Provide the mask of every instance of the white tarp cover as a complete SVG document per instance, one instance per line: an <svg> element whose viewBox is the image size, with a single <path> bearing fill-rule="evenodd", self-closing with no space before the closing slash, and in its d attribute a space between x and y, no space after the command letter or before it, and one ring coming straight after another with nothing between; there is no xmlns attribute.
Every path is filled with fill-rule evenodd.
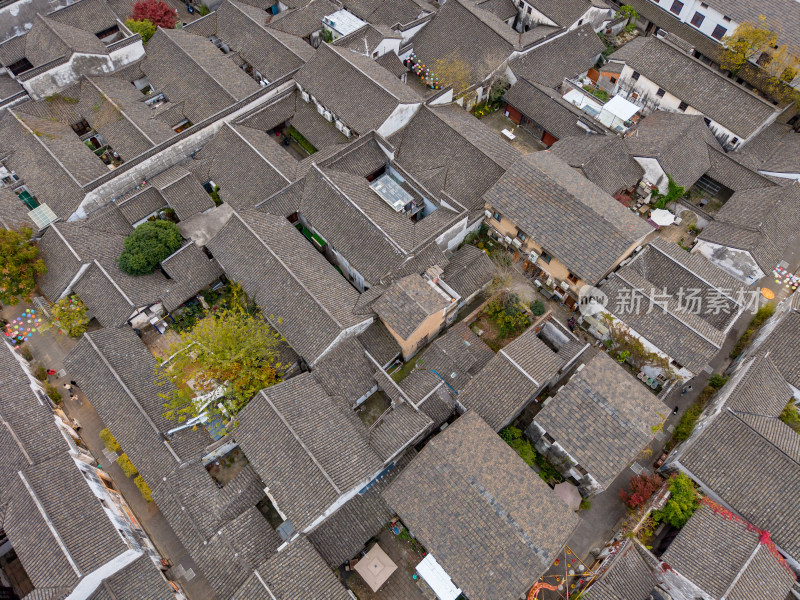
<svg viewBox="0 0 800 600"><path fill-rule="evenodd" d="M631 119L641 108L620 96L615 96L604 105L603 106L603 110L607 111L624 121Z"/></svg>
<svg viewBox="0 0 800 600"><path fill-rule="evenodd" d="M460 596L461 591L452 581L450 577L436 560L433 555L429 553L425 557L416 567L416 571L431 588L434 592L439 600L455 600Z"/></svg>
<svg viewBox="0 0 800 600"><path fill-rule="evenodd" d="M656 209L651 212L650 216L650 220L660 226L666 226L670 225L674 223L675 218L674 214L666 210L660 209Z"/></svg>

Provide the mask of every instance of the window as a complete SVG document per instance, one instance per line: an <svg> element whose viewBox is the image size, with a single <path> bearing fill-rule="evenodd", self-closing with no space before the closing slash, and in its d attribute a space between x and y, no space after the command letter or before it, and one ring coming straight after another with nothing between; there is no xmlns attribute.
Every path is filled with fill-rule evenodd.
<svg viewBox="0 0 800 600"><path fill-rule="evenodd" d="M520 241L525 242L527 238L527 235L521 231L519 229L516 236Z"/></svg>
<svg viewBox="0 0 800 600"><path fill-rule="evenodd" d="M679 103L678 110L683 112L684 111L688 108L688 104L685 102L682 101Z"/></svg>
<svg viewBox="0 0 800 600"><path fill-rule="evenodd" d="M631 76L631 79L635 81L637 81L640 77L640 73L634 71Z"/></svg>
<svg viewBox="0 0 800 600"><path fill-rule="evenodd" d="M704 117L704 121L707 126L710 126L711 122L710 118Z"/></svg>
<svg viewBox="0 0 800 600"><path fill-rule="evenodd" d="M527 12L529 15L532 14L532 7L528 6L527 8Z"/></svg>
<svg viewBox="0 0 800 600"><path fill-rule="evenodd" d="M495 211L494 211L492 215L493 219L498 222L499 222L502 220L502 216L499 212Z"/></svg>
<svg viewBox="0 0 800 600"><path fill-rule="evenodd" d="M731 22L731 18L726 16L723 16L723 20L724 22L729 23Z"/></svg>
<svg viewBox="0 0 800 600"><path fill-rule="evenodd" d="M579 280L578 276L570 272L567 277L568 280L574 284L577 284Z"/></svg>
<svg viewBox="0 0 800 600"><path fill-rule="evenodd" d="M581 476L585 476L589 474L588 473L585 468L578 464L577 463L574 467L577 472L581 474Z"/></svg>
<svg viewBox="0 0 800 600"><path fill-rule="evenodd" d="M671 12L677 15L679 15L684 7L684 3L679 0L674 0L674 1L670 9Z"/></svg>
<svg viewBox="0 0 800 600"><path fill-rule="evenodd" d="M656 93L657 97L664 97L665 93L665 90L659 87Z"/></svg>
<svg viewBox="0 0 800 600"><path fill-rule="evenodd" d="M691 24L696 27L699 28L702 24L704 20L705 16L699 12L695 12L691 20Z"/></svg>
<svg viewBox="0 0 800 600"><path fill-rule="evenodd" d="M701 8L706 9L710 6L707 3L701 2Z"/></svg>
<svg viewBox="0 0 800 600"><path fill-rule="evenodd" d="M738 137L733 137L730 141L731 145L735 145L737 144L739 140Z"/></svg>
<svg viewBox="0 0 800 600"><path fill-rule="evenodd" d="M192 126L194 124L188 119L184 119L172 128L177 134Z"/></svg>
<svg viewBox="0 0 800 600"><path fill-rule="evenodd" d="M549 434L548 433L544 433L543 436L543 438L546 442L551 444L555 442L554 438Z"/></svg>
<svg viewBox="0 0 800 600"><path fill-rule="evenodd" d="M552 256L547 253L544 249L541 253L539 258L545 263L548 264L551 262Z"/></svg>
<svg viewBox="0 0 800 600"><path fill-rule="evenodd" d="M711 35L714 39L720 40L726 35L727 31L728 30L720 25L717 25Z"/></svg>
<svg viewBox="0 0 800 600"><path fill-rule="evenodd" d="M610 77L610 81L613 85L614 84L617 82L617 78L613 77Z"/></svg>
<svg viewBox="0 0 800 600"><path fill-rule="evenodd" d="M577 24L579 26L581 26L583 23L583 19L580 19Z"/></svg>

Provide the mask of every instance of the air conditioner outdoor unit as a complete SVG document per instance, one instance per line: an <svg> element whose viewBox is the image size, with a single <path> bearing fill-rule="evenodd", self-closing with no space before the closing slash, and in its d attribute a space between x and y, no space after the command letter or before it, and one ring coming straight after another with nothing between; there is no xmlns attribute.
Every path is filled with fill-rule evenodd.
<svg viewBox="0 0 800 600"><path fill-rule="evenodd" d="M307 103L311 102L310 101L310 96L307 92L303 91L301 91L301 96L303 100Z"/></svg>
<svg viewBox="0 0 800 600"><path fill-rule="evenodd" d="M513 245L518 248L521 248L522 244L522 241L517 238L515 238L512 242Z"/></svg>
<svg viewBox="0 0 800 600"><path fill-rule="evenodd" d="M534 262L538 259L539 255L535 252L530 252L529 256L529 260L532 262Z"/></svg>
<svg viewBox="0 0 800 600"><path fill-rule="evenodd" d="M316 105L317 112L321 115L325 114L325 110L324 106L318 103Z"/></svg>
<svg viewBox="0 0 800 600"><path fill-rule="evenodd" d="M566 281L562 281L559 285L562 290L568 291L570 286L569 287L569 283Z"/></svg>
<svg viewBox="0 0 800 600"><path fill-rule="evenodd" d="M512 240L509 236L505 236L504 238L504 242L507 244L509 244L513 241Z"/></svg>
<svg viewBox="0 0 800 600"><path fill-rule="evenodd" d="M328 121L331 122L333 121L333 116L331 112L326 110L323 113L324 118Z"/></svg>
<svg viewBox="0 0 800 600"><path fill-rule="evenodd" d="M350 129L347 127L343 127L342 132L347 138L351 138L352 134Z"/></svg>
<svg viewBox="0 0 800 600"><path fill-rule="evenodd" d="M491 211L487 210L486 209L484 213L486 218L491 218L493 213Z"/></svg>
<svg viewBox="0 0 800 600"><path fill-rule="evenodd" d="M340 132L343 131L344 127L342 121L338 120L335 121L335 126Z"/></svg>

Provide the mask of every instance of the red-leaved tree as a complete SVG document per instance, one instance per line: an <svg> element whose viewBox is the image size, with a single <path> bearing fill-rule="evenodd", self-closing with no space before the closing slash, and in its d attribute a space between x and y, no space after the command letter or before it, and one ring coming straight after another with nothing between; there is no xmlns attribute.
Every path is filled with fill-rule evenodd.
<svg viewBox="0 0 800 600"><path fill-rule="evenodd" d="M175 27L177 16L175 10L162 0L137 0L133 7L130 18L136 21L148 20L159 28L171 29Z"/></svg>
<svg viewBox="0 0 800 600"><path fill-rule="evenodd" d="M621 500L631 509L635 510L643 506L660 487L664 480L659 475L648 475L644 473L633 477L630 482L630 492L623 490L619 492Z"/></svg>

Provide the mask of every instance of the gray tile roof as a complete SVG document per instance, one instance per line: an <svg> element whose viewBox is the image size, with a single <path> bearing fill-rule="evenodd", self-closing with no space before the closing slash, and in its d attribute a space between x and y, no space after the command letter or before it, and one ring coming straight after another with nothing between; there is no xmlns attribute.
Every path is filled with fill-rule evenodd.
<svg viewBox="0 0 800 600"><path fill-rule="evenodd" d="M292 118L295 113L295 107L297 96L294 90L289 90L288 92L281 94L276 98L261 106L255 111L240 119L237 119L236 123L262 131L266 131L275 127Z"/></svg>
<svg viewBox="0 0 800 600"><path fill-rule="evenodd" d="M657 111L643 120L624 141L630 155L636 157L655 158L667 174L671 175L679 186L690 188L702 175L710 170L712 166L710 156L711 149L720 150L718 142L705 124L701 115L690 115L665 111Z"/></svg>
<svg viewBox="0 0 800 600"><path fill-rule="evenodd" d="M594 4L589 0L533 0L529 3L537 10L560 26L568 28L575 24Z"/></svg>
<svg viewBox="0 0 800 600"><path fill-rule="evenodd" d="M380 127L400 104L419 104L422 99L410 88L370 58L348 48L323 44L312 59L298 71L295 77L296 81L322 104L335 114L357 133L364 134ZM352 90L358 90L358 95L352 94Z"/></svg>
<svg viewBox="0 0 800 600"><path fill-rule="evenodd" d="M396 77L401 77L409 71L408 67L401 61L397 55L392 52L388 52L375 59L377 63Z"/></svg>
<svg viewBox="0 0 800 600"><path fill-rule="evenodd" d="M491 359L488 363L464 388L458 396L459 403L476 412L491 426L496 430L502 429L554 378L573 356L555 352L537 336L538 332L533 328L529 328L526 332L510 343Z"/></svg>
<svg viewBox="0 0 800 600"><path fill-rule="evenodd" d="M405 402L393 406L391 411L383 417L369 433L369 444L385 462L391 460L411 441L421 439L423 435L429 431L432 426L432 421L425 412Z"/></svg>
<svg viewBox="0 0 800 600"><path fill-rule="evenodd" d="M487 205L498 211L581 278L591 284L598 283L631 246L645 237L653 229L593 183L574 171L571 167L550 152L539 152L525 155L484 196ZM579 244L575 243L576 238L583 241Z"/></svg>
<svg viewBox="0 0 800 600"><path fill-rule="evenodd" d="M637 72L742 138L746 138L754 133L775 114L777 108L738 85L707 65L655 36L636 39L626 48L611 55L608 60L620 59Z"/></svg>
<svg viewBox="0 0 800 600"><path fill-rule="evenodd" d="M709 502L700 506L660 558L715 599L723 598L740 599L759 597L765 600L784 600L795 578L791 570L772 548L760 539L760 532L742 518L730 517L719 505ZM715 568L709 570L701 565L710 556L714 556Z"/></svg>
<svg viewBox="0 0 800 600"><path fill-rule="evenodd" d="M216 260L208 258L201 248L193 242L188 242L177 251L162 261L161 265L163 269L171 278L170 287L162 294L162 300L167 310L173 310L201 290L212 284L219 279L223 272Z"/></svg>
<svg viewBox="0 0 800 600"><path fill-rule="evenodd" d="M368 319L354 315L352 311L359 294L314 248L286 219L253 211L234 214L223 228L207 245L230 279L240 282L249 296L254 299L271 323L286 339L293 349L311 363L321 356L345 329Z"/></svg>
<svg viewBox="0 0 800 600"><path fill-rule="evenodd" d="M800 296L795 296L794 305L779 322L781 326L774 328L757 348L758 353L769 353L769 359L788 383L796 388L800 388L800 365L796 359L800 351L798 334L800 330Z"/></svg>
<svg viewBox="0 0 800 600"><path fill-rule="evenodd" d="M302 100L300 94L296 92L296 110L289 123L298 130L318 150L323 151L329 147L347 143L348 139L336 128L334 124L327 121L318 113L315 106L312 102L307 103ZM311 162L318 160L315 154L305 159Z"/></svg>
<svg viewBox="0 0 800 600"><path fill-rule="evenodd" d="M158 210L167 206L166 200L160 192L155 188L151 186L147 186L140 191L130 196L121 199L118 205L120 210L129 223L133 224L148 216Z"/></svg>
<svg viewBox="0 0 800 600"><path fill-rule="evenodd" d="M776 122L771 125L761 132L744 146L733 153L737 160L744 162L753 168L768 172L785 173L800 173L800 161L798 161L798 150L800 150L800 135L791 127L785 124Z"/></svg>
<svg viewBox="0 0 800 600"><path fill-rule="evenodd" d="M658 426L664 422L670 411L659 399L604 352L599 352L547 401L534 420L546 432L605 488L615 479L653 438Z"/></svg>
<svg viewBox="0 0 800 600"><path fill-rule="evenodd" d="M239 424L235 437L281 510L298 530L302 530L319 516L340 496L362 483L381 468L382 461L368 443L363 426L356 415L337 398L331 397L309 372L261 391L239 414Z"/></svg>
<svg viewBox="0 0 800 600"><path fill-rule="evenodd" d="M312 0L304 5L296 7L290 7L290 10L282 11L270 21L269 27L277 29L283 32L303 38L307 38L313 33L322 29L322 17L332 14L342 7L328 0Z"/></svg>
<svg viewBox="0 0 800 600"><path fill-rule="evenodd" d="M389 138L396 148L395 160L433 192L446 192L457 201L472 211L483 210L482 196L520 156L519 151L502 139L498 133L456 105L432 108L424 106L404 128Z"/></svg>
<svg viewBox="0 0 800 600"><path fill-rule="evenodd" d="M459 391L483 369L496 354L464 323L460 322L454 325L444 334L435 339L422 355L422 372L436 371L452 389ZM431 381L435 386L442 380L434 375ZM407 392L414 402L418 402L422 398L414 398L413 392ZM405 389L407 382L407 378L401 382ZM426 394L434 386L430 386L425 392Z"/></svg>
<svg viewBox="0 0 800 600"><path fill-rule="evenodd" d="M455 58L470 66L470 86L482 81L512 54L519 42L519 34L493 14L476 6L468 0L455 0L445 4L433 18L413 39L413 50L420 61L429 66L434 66L437 60L451 60ZM464 90L454 90L458 93Z"/></svg>
<svg viewBox="0 0 800 600"><path fill-rule="evenodd" d="M188 429L175 434L167 443L162 436L177 424L164 418L164 400L160 395L169 391L155 384L156 363L151 353L129 328L106 328L85 335L65 359L65 367L87 396L108 428L118 441L147 482L154 482L173 469L180 460L185 460L202 451L212 440L204 429Z"/></svg>
<svg viewBox="0 0 800 600"><path fill-rule="evenodd" d="M176 173L176 179L163 186L157 184L151 180L151 184L157 187L166 200L170 207L174 209L177 216L180 220L185 220L197 213L205 211L215 207L214 202L194 175L184 168L179 168L183 173Z"/></svg>
<svg viewBox="0 0 800 600"><path fill-rule="evenodd" d="M435 284L430 284L420 275L408 275L392 284L372 307L386 325L405 339L409 338L428 316L444 310L449 304L449 300L442 296L435 288Z"/></svg>
<svg viewBox="0 0 800 600"><path fill-rule="evenodd" d="M518 9L513 0L482 0L476 3L478 7L493 14L502 20L507 20L516 17L518 13Z"/></svg>
<svg viewBox="0 0 800 600"><path fill-rule="evenodd" d="M613 195L622 190L636 185L643 178L644 170L628 152L624 141L616 136L581 135L562 138L550 147L550 151L573 167L577 169L587 178L609 194Z"/></svg>
<svg viewBox="0 0 800 600"><path fill-rule="evenodd" d="M402 36L396 32L386 27L377 27L368 23L349 34L336 39L332 43L333 45L350 48L352 50L371 56L372 54L385 39L390 38L398 39ZM390 52L383 56L388 56L395 53Z"/></svg>
<svg viewBox="0 0 800 600"><path fill-rule="evenodd" d="M467 244L455 252L450 258L448 263L440 277L464 299L465 299L482 289L494 279L496 270L495 265L486 253L474 246Z"/></svg>
<svg viewBox="0 0 800 600"><path fill-rule="evenodd" d="M391 361L398 357L401 350L395 339L389 332L384 324L379 320L375 320L366 330L357 336L364 349L371 354L381 366L386 366Z"/></svg>
<svg viewBox="0 0 800 600"><path fill-rule="evenodd" d="M293 181L297 178L296 174L299 162L296 158L281 146L274 135L270 135L263 131L240 124L233 126L237 133L260 154L272 168L277 171L286 179Z"/></svg>
<svg viewBox="0 0 800 600"><path fill-rule="evenodd" d="M285 163L275 159L275 153L289 154L273 140L264 139L265 136L249 137L255 130L245 127L224 124L211 141L195 156L199 159L210 159L209 176L220 188L220 198L238 210L252 208L257 204L281 190L292 181L280 170L285 168Z"/></svg>
<svg viewBox="0 0 800 600"><path fill-rule="evenodd" d="M759 174L747 166L748 162L743 156L739 156L735 153L726 153L714 147L709 154L711 166L706 175L734 191L770 187L775 184L772 180Z"/></svg>
<svg viewBox="0 0 800 600"><path fill-rule="evenodd" d="M108 55L108 51L104 43L92 32L87 31L42 15L37 14L32 27L26 35L25 57L36 67L42 65L62 56L70 56L75 53Z"/></svg>
<svg viewBox="0 0 800 600"><path fill-rule="evenodd" d="M797 556L800 551L800 526L794 516L800 508L800 437L792 432L779 436L779 430L789 427L772 417L771 437L764 436L763 423L748 424L747 414L725 409L689 441L685 451L679 457L680 465L692 473L692 477L710 489L727 505L758 528L769 531L774 542L791 556Z"/></svg>
<svg viewBox="0 0 800 600"><path fill-rule="evenodd" d="M657 582L650 568L644 561L636 541L626 540L621 546L608 569L598 577L584 593L584 597L588 600L645 600L656 586Z"/></svg>
<svg viewBox="0 0 800 600"><path fill-rule="evenodd" d="M746 359L738 368L733 380L725 388L725 406L732 410L750 414L771 417L779 417L792 393L772 359L776 354L772 351L765 351L759 346L759 353L751 358Z"/></svg>
<svg viewBox="0 0 800 600"><path fill-rule="evenodd" d="M416 454L413 450L403 455L391 470L368 489L362 490L320 525L308 534L308 539L331 568L335 568L359 553L370 539L374 536L391 520L393 513L384 500L381 494Z"/></svg>
<svg viewBox="0 0 800 600"><path fill-rule="evenodd" d="M463 415L443 432L432 439L382 495L412 533L437 560L465 594L476 600L501 597L510 598L523 595L547 568L577 524L579 519L522 460L495 433L474 411Z"/></svg>
<svg viewBox="0 0 800 600"><path fill-rule="evenodd" d="M71 586L77 583L79 577L87 574L128 549L71 457L64 449L45 461L20 470L14 486L14 494L5 514L4 529L27 573L35 587Z"/></svg>
<svg viewBox="0 0 800 600"><path fill-rule="evenodd" d="M552 88L560 86L564 78L574 78L584 74L593 66L604 49L603 43L594 31L591 23L587 23L545 44L536 47L511 62L509 66L515 76ZM557 4L571 4L567 2Z"/></svg>
<svg viewBox="0 0 800 600"><path fill-rule="evenodd" d="M301 598L333 600L351 600L350 595L305 536L300 536L257 568L254 574L232 595L231 600L272 600L276 598Z"/></svg>
<svg viewBox="0 0 800 600"><path fill-rule="evenodd" d="M149 555L145 554L121 570L105 579L94 595L90 596L89 600L96 600L107 597L111 600L139 600L143 598L150 600L172 600L174 596L174 591L157 568ZM103 596L102 594L110 592L113 596Z"/></svg>
<svg viewBox="0 0 800 600"><path fill-rule="evenodd" d="M382 283L413 257L423 255L422 248L436 244L434 240L464 216L442 205L418 222L411 221L407 215L396 211L373 189L366 177L335 170L338 165L334 163L333 168L324 168L314 165L307 176L300 211L317 232L327 241L372 285ZM435 262L420 266L420 272ZM406 190L419 197L406 185ZM445 259L439 251L437 258Z"/></svg>
<svg viewBox="0 0 800 600"><path fill-rule="evenodd" d="M117 17L106 3L101 0L81 0L47 13L47 17L54 21L78 28L93 34L99 33L117 24Z"/></svg>
<svg viewBox="0 0 800 600"><path fill-rule="evenodd" d="M331 396L340 396L352 405L376 386L373 376L374 366L366 357L364 348L359 340L354 337L346 339L324 357L316 366L313 372L315 378Z"/></svg>
<svg viewBox="0 0 800 600"><path fill-rule="evenodd" d="M601 288L609 298L607 309L612 314L692 372L698 373L721 348L733 323L741 312L744 288L742 284L716 267L702 256L684 252L673 242L656 240L634 257L632 261L611 275Z"/></svg>
<svg viewBox="0 0 800 600"><path fill-rule="evenodd" d="M283 32L267 27L267 22L270 16L268 12L246 4L232 0L227 0L217 10L217 26L216 35L227 44L263 76L271 82L298 69L314 55L314 49L309 44L301 40L299 44L286 44Z"/></svg>
<svg viewBox="0 0 800 600"><path fill-rule="evenodd" d="M393 27L398 24L404 25L416 20L428 13L432 12L436 9L429 4L414 0L348 0L343 4L346 9L358 17L374 25L382 25L388 27Z"/></svg>
<svg viewBox="0 0 800 600"><path fill-rule="evenodd" d="M757 22L761 15L766 16L769 21L782 24L779 30L779 43L797 45L800 41L798 33L800 29L800 15L795 11L796 7L788 0L770 0L757 7L752 5L734 0L711 0L708 4L716 10L738 22Z"/></svg>
<svg viewBox="0 0 800 600"><path fill-rule="evenodd" d="M739 191L728 200L710 224L699 235L700 239L750 252L758 265L766 273L771 272L784 258L798 240L797 230L800 225L800 184L794 182L784 186Z"/></svg>
<svg viewBox="0 0 800 600"><path fill-rule="evenodd" d="M159 29L148 43L147 55L141 67L156 91L164 93L171 103L184 102L183 112L193 123L197 123L261 89L259 85L234 63L229 55L225 55L208 39L178 29L168 30Z"/></svg>
<svg viewBox="0 0 800 600"><path fill-rule="evenodd" d="M518 110L545 130L558 139L573 136L587 135L587 128L596 134L604 134L609 133L607 129L566 100L556 91L536 83L531 83L525 79L520 79L504 94L504 101ZM578 122L582 123L585 127L577 125Z"/></svg>

